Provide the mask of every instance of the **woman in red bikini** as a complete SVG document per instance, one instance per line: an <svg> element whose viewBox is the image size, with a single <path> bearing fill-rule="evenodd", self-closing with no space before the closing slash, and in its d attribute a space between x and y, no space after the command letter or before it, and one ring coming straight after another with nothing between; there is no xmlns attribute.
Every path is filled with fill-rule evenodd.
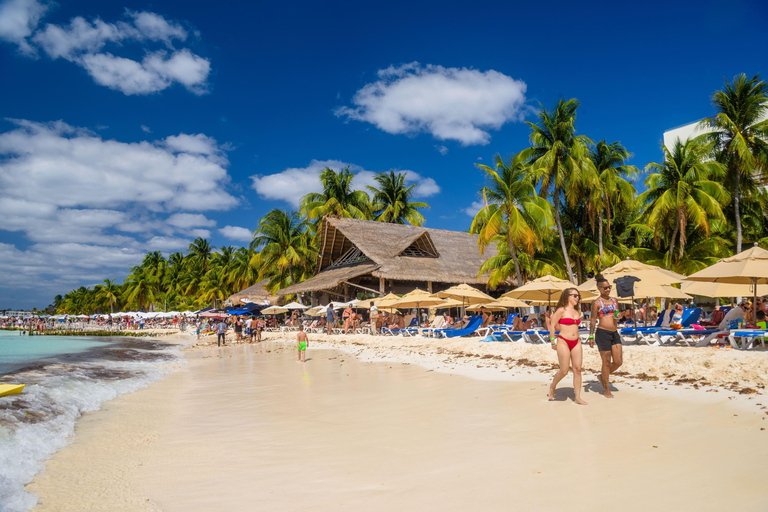
<svg viewBox="0 0 768 512"><path fill-rule="evenodd" d="M549 324L550 330L550 339L552 346L557 352L560 370L555 374L549 390L549 401L554 400L556 386L567 374L571 366L573 370L574 402L580 405L588 405L585 401L581 399L582 367L582 348L579 338L579 325L581 318L581 313L579 309L580 294L576 288L568 288L562 292L554 313ZM555 332L558 327L560 332L555 336Z"/></svg>

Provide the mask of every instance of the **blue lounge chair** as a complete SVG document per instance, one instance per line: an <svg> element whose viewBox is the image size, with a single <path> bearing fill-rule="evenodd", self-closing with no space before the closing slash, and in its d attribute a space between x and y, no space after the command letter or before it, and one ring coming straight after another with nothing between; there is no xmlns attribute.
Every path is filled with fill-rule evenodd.
<svg viewBox="0 0 768 512"><path fill-rule="evenodd" d="M765 338L768 337L768 331L755 329L753 330L737 330L730 333L728 337L730 343L733 348L740 349L748 349L753 348L756 340L759 339L761 343L762 348L765 348ZM735 338L739 338L742 340L740 346Z"/></svg>
<svg viewBox="0 0 768 512"><path fill-rule="evenodd" d="M418 318L414 317L410 322L408 327L402 329L396 328L397 329L382 328L382 333L388 335L396 335L400 334L407 335L414 335L408 332L410 328L418 325ZM419 329L414 329L417 331Z"/></svg>
<svg viewBox="0 0 768 512"><path fill-rule="evenodd" d="M470 318L466 327L455 329L444 329L435 331L436 335L448 338L455 337L466 336L474 333L479 328L483 321L482 315L475 315Z"/></svg>

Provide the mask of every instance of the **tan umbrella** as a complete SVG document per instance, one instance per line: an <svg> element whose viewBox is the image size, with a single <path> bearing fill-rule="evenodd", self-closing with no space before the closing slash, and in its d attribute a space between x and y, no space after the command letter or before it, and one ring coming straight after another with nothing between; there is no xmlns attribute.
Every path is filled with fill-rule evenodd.
<svg viewBox="0 0 768 512"><path fill-rule="evenodd" d="M402 308L425 307L440 304L444 302L444 300L418 288L406 294L398 300L392 303L391 306Z"/></svg>
<svg viewBox="0 0 768 512"><path fill-rule="evenodd" d="M751 291L753 295L753 304L757 303L758 285L768 284L768 251L761 248L755 243L753 247L733 256L723 259L707 268L688 276L687 280L708 282L751 285Z"/></svg>
<svg viewBox="0 0 768 512"><path fill-rule="evenodd" d="M401 298L397 294L390 293L385 296L374 299L374 303L378 308L387 307ZM370 309L370 302L368 305Z"/></svg>
<svg viewBox="0 0 768 512"><path fill-rule="evenodd" d="M550 304L557 301L562 291L575 286L569 281L565 280L549 275L535 279L513 290L502 295L502 297L507 297L529 301L542 302L546 304Z"/></svg>
<svg viewBox="0 0 768 512"><path fill-rule="evenodd" d="M484 308L490 311L505 311L511 307L520 307L522 306L509 306L499 301L495 301L489 303L472 305L466 308L469 311L477 311ZM506 301L512 300L526 305L521 307L528 307L527 303L513 299L505 298Z"/></svg>
<svg viewBox="0 0 768 512"><path fill-rule="evenodd" d="M682 290L688 294L709 297L739 297L748 296L753 293L752 286L748 284L737 284L714 282L684 281L681 286ZM768 285L758 285L757 296L764 296L768 295Z"/></svg>
<svg viewBox="0 0 768 512"><path fill-rule="evenodd" d="M430 309L442 309L447 308L462 307L464 303L460 300L454 299L443 299L441 303L431 306Z"/></svg>
<svg viewBox="0 0 768 512"><path fill-rule="evenodd" d="M494 301L494 298L475 288L466 284L460 284L437 293L436 295L441 298L448 298L461 300L463 304L481 304Z"/></svg>
<svg viewBox="0 0 768 512"><path fill-rule="evenodd" d="M403 308L417 308L417 317L419 314L418 309L422 307L427 307L438 304L443 303L443 299L435 296L423 290L417 288L406 294L397 301L391 304L392 307ZM420 317L419 319L419 325L420 323Z"/></svg>
<svg viewBox="0 0 768 512"><path fill-rule="evenodd" d="M620 277L631 276L637 277L641 281L634 284L636 289L641 285L668 285L682 282L686 277L675 272L634 260L627 259L613 266L606 269L601 272L608 281L612 283ZM578 286L578 290L592 292L597 290L596 282L593 277ZM655 295L649 295L637 293L635 295L639 297L650 297Z"/></svg>
<svg viewBox="0 0 768 512"><path fill-rule="evenodd" d="M262 310L261 311L262 314L276 314L285 313L289 310L285 307L273 306Z"/></svg>
<svg viewBox="0 0 768 512"><path fill-rule="evenodd" d="M501 305L506 308L527 308L531 306L529 304L521 300L509 297L501 297L497 299L491 304Z"/></svg>

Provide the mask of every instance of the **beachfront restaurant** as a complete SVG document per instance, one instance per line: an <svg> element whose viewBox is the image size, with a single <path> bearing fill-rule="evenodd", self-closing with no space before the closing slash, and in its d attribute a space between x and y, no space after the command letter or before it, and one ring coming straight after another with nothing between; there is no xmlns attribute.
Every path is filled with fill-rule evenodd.
<svg viewBox="0 0 768 512"><path fill-rule="evenodd" d="M436 293L457 284L465 283L484 290L488 276L477 276L484 260L496 255L495 246L488 246L481 256L477 243L477 236L462 232L328 216L323 218L320 229L321 240L315 277L277 291L278 296L300 294L310 299L312 305L326 304L330 301L346 301L356 298L360 292L377 296L389 293L404 294L418 287L431 293ZM509 286L500 286L498 292L508 291Z"/></svg>

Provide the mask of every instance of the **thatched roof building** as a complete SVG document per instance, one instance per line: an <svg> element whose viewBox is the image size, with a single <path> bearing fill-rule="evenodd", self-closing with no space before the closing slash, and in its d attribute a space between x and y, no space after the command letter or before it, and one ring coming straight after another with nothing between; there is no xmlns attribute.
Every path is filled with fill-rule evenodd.
<svg viewBox="0 0 768 512"><path fill-rule="evenodd" d="M269 293L265 287L269 280L264 280L228 297L227 301L234 305L237 305L245 302L262 303L266 301L273 305L278 303L279 298Z"/></svg>
<svg viewBox="0 0 768 512"><path fill-rule="evenodd" d="M417 286L432 292L436 292L458 283L486 285L487 276L478 277L479 268L486 259L496 255L495 247L489 246L482 256L478 248L476 236L461 232L379 222L332 217L324 217L321 226L321 238L316 275L305 281L280 290L278 296L306 292L324 292L335 297L349 297L361 290L383 294L389 292L407 292Z"/></svg>

